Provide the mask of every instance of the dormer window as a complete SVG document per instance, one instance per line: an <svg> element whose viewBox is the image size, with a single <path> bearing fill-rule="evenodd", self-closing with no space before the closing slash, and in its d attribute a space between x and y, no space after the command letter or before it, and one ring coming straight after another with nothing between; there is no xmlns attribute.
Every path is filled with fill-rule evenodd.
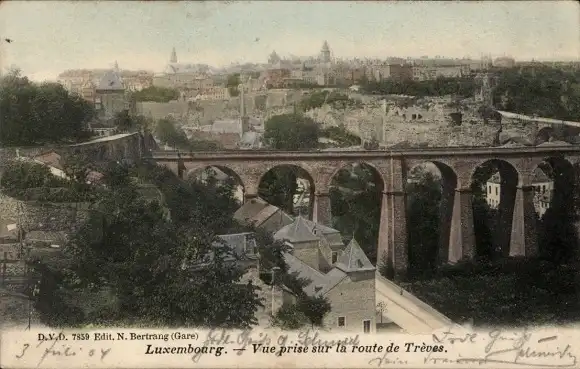
<svg viewBox="0 0 580 369"><path fill-rule="evenodd" d="M337 262L338 256L338 252L332 252L331 259L332 264L335 264Z"/></svg>

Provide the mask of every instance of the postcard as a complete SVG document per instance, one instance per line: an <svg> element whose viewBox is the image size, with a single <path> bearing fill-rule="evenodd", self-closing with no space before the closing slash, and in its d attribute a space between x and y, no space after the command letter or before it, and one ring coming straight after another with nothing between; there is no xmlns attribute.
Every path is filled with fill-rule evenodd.
<svg viewBox="0 0 580 369"><path fill-rule="evenodd" d="M575 2L232 1L133 2L11 1L0 3L0 363L1 368L362 368L463 368L578 367L580 326L579 242L580 238L580 8Z"/></svg>

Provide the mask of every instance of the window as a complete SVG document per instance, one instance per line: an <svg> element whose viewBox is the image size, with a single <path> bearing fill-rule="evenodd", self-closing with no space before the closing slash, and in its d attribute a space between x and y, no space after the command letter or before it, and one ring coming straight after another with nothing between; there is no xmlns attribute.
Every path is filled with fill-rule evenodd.
<svg viewBox="0 0 580 369"><path fill-rule="evenodd" d="M336 263L338 258L338 253L336 252L332 252L331 258L332 264Z"/></svg>
<svg viewBox="0 0 580 369"><path fill-rule="evenodd" d="M371 320L364 320L363 323L363 329L364 333L370 333L371 327Z"/></svg>
<svg viewBox="0 0 580 369"><path fill-rule="evenodd" d="M338 327L345 327L345 317L338 317Z"/></svg>
<svg viewBox="0 0 580 369"><path fill-rule="evenodd" d="M495 190L495 194L497 197L498 193L498 188L496 185Z"/></svg>

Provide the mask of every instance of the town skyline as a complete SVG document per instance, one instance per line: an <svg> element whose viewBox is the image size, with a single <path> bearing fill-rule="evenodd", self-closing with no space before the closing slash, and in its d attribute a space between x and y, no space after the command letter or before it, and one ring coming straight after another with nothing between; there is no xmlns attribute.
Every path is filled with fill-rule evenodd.
<svg viewBox="0 0 580 369"><path fill-rule="evenodd" d="M202 3L178 2L164 3L109 2L61 3L56 7L49 2L15 2L0 4L0 34L14 42L2 44L0 51L2 68L17 67L32 80L55 80L58 74L69 69L110 68L116 60L121 69L161 71L168 62L172 48L176 49L179 62L206 64L217 67L240 63L265 63L271 52L276 51L280 57L317 55L324 41L328 41L334 57L347 59L354 58L420 57L479 58L483 54L494 57L509 56L519 60L579 60L577 5L571 2L554 2L514 3L498 2L458 4L445 2L429 3L374 3L342 2L332 3L331 13L327 3L270 2ZM139 26L140 32L132 31Z"/></svg>

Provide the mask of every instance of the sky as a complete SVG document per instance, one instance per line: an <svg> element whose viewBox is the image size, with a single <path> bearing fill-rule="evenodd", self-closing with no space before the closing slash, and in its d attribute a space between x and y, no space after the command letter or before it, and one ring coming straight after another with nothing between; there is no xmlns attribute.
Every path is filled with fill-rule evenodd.
<svg viewBox="0 0 580 369"><path fill-rule="evenodd" d="M580 6L574 1L459 2L451 1L419 2L406 1L402 2L344 1L339 2L277 1L184 2L90 1L2 1L0 5L0 37L12 39L11 43L0 41L0 65L4 69L13 66L20 68L23 74L34 80L54 80L59 73L67 69L96 68L109 68L117 61L121 69L145 69L157 72L162 71L169 60L172 47L176 47L178 62L208 64L218 67L237 62L266 62L269 54L274 50L281 56L317 55L325 39L336 57L418 57L422 56L471 57L478 58L483 53L499 56L511 56L519 60L578 60L580 56Z"/></svg>

